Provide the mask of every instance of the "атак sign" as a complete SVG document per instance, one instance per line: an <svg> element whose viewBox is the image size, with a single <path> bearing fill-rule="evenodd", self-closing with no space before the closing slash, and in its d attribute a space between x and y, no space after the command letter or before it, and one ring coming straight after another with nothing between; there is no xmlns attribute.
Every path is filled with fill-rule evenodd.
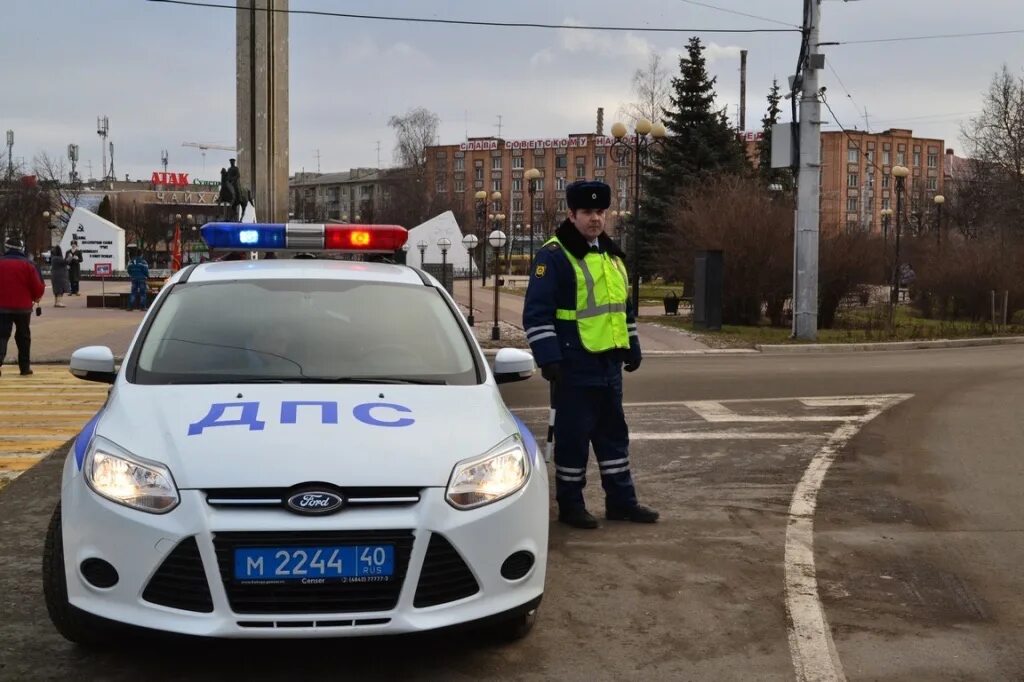
<svg viewBox="0 0 1024 682"><path fill-rule="evenodd" d="M190 184L188 176L188 173L162 172L158 172L154 171L151 176L151 182L155 185L186 186Z"/></svg>

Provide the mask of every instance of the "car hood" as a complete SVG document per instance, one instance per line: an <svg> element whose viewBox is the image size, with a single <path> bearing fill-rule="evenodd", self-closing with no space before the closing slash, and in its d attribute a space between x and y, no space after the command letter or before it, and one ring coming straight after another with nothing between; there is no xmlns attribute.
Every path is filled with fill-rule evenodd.
<svg viewBox="0 0 1024 682"><path fill-rule="evenodd" d="M316 384L149 386L121 382L117 385L98 422L96 433L138 457L167 464L179 488L282 487L316 480L343 486L446 486L455 462L484 453L519 430L495 386L339 385Z"/></svg>

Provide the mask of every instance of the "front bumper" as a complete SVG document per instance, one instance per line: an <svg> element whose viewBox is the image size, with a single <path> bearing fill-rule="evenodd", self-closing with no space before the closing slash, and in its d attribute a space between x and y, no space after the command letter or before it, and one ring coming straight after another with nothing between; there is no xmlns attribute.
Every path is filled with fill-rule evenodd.
<svg viewBox="0 0 1024 682"><path fill-rule="evenodd" d="M546 472L542 466L534 467L527 485L509 498L473 511L457 511L444 501L444 488L423 488L418 504L394 508L350 508L326 517L299 516L283 509L227 509L210 507L202 490L182 490L180 505L168 514L154 515L125 508L97 496L85 484L72 461L65 471L62 499L64 556L69 602L79 609L114 621L157 630L201 636L244 638L296 638L393 634L422 631L481 620L515 610L539 599L543 593L547 555L548 499ZM342 606L324 613L322 604L341 604L311 585L309 594L284 606L271 600L265 609L256 601L243 599L222 564L233 539L259 533L279 538L315 534L339 537L369 533L407 539L405 570L392 585L393 599L351 600L357 611ZM153 602L154 589L147 590L167 562L179 569L190 561L192 587L206 583L209 601L191 599L187 590L166 584L161 593L183 595L177 608ZM112 564L119 578L113 587L99 589L82 577L82 562L96 557ZM516 552L530 552L535 560L524 576L512 580L502 576L502 564ZM451 590L447 582L437 588L438 571L447 572L460 557L463 563L461 589ZM466 585L474 579L478 589L467 597ZM449 563L437 564L439 546Z"/></svg>

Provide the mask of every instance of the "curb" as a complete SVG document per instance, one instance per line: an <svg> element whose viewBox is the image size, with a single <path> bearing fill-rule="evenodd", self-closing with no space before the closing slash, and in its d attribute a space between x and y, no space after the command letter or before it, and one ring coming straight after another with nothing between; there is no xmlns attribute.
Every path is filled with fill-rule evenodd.
<svg viewBox="0 0 1024 682"><path fill-rule="evenodd" d="M758 352L785 354L812 353L832 353L873 351L877 352L925 349L958 348L1024 344L1024 337L1016 336L1014 337L977 338L943 340L891 342L828 344L776 344L755 346Z"/></svg>

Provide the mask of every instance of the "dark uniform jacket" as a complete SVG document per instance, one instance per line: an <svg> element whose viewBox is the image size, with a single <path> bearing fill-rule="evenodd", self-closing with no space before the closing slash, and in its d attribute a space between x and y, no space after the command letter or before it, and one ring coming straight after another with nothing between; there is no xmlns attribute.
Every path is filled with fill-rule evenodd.
<svg viewBox="0 0 1024 682"><path fill-rule="evenodd" d="M572 264L557 243L546 244L535 256L524 305L523 322L537 366L543 366L552 363L562 363L562 381L575 386L614 386L622 381L621 368L624 361L640 359L641 351L637 335L630 336L630 349L615 349L600 353L591 353L583 347L575 321L555 320L555 311L560 308L574 310L576 306L576 275ZM555 235L578 261L584 258L590 247L585 239L567 218L558 229ZM620 247L609 237L603 233L599 237L600 251L626 260ZM627 325L632 325L636 320L627 296L626 309ZM545 329L553 325L556 336L545 335Z"/></svg>

